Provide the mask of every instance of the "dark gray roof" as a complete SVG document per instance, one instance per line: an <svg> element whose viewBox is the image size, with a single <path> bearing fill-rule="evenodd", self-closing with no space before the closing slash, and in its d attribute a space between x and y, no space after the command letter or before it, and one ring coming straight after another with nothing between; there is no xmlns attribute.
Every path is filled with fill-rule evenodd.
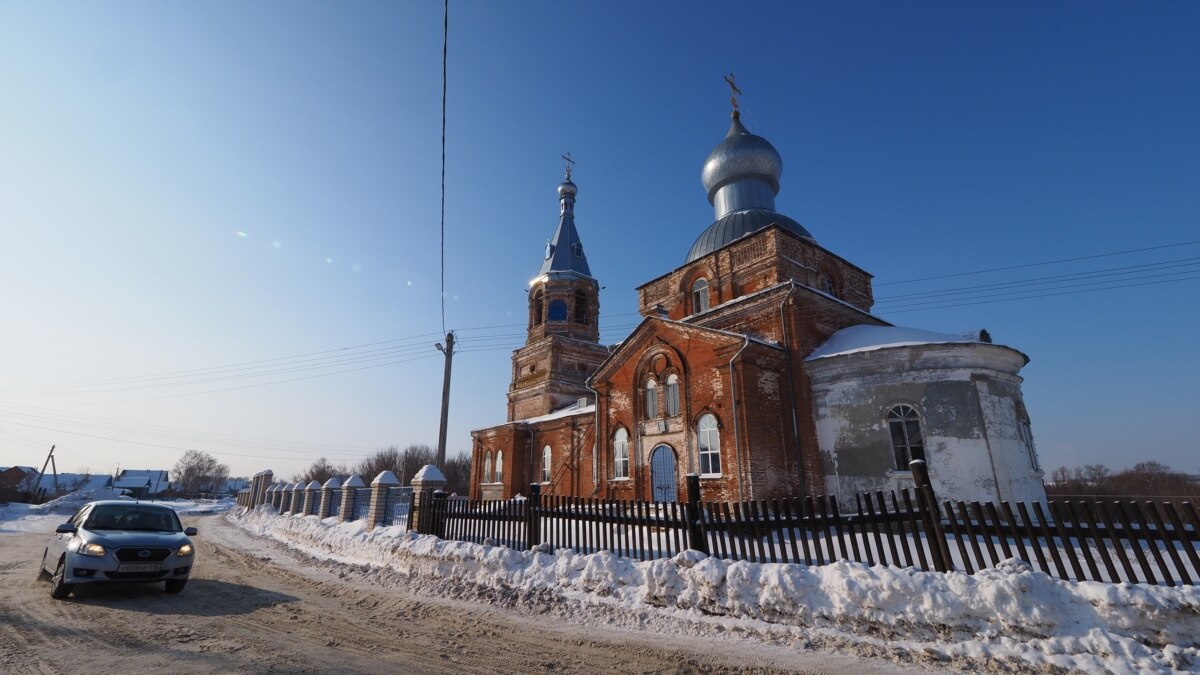
<svg viewBox="0 0 1200 675"><path fill-rule="evenodd" d="M789 217L772 210L757 208L732 212L719 219L704 230L691 247L685 262L691 262L723 247L740 238L775 224L799 236L810 240L814 239L804 226Z"/></svg>
<svg viewBox="0 0 1200 675"><path fill-rule="evenodd" d="M575 185L567 179L559 188L560 200L562 205L559 223L551 240L547 245L546 256L537 276L559 273L572 273L585 277L591 278L590 270L580 237L575 227L573 216L574 197L576 193Z"/></svg>

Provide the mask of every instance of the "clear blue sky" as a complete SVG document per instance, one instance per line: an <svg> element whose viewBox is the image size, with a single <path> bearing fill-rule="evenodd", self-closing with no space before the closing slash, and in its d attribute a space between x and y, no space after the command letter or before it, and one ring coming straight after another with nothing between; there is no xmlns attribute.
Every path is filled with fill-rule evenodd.
<svg viewBox="0 0 1200 675"><path fill-rule="evenodd" d="M1024 390L1044 468L1099 462L1118 469L1148 458L1200 473L1199 244L908 284L904 280L1200 241L1200 3L800 2L452 2L450 16L445 245L446 328L458 331L448 452L469 450L469 430L503 422L512 350L523 341L527 286L555 225L564 151L576 157L577 221L601 294L603 339L616 342L637 322L635 286L677 267L713 215L698 178L703 159L728 129L729 104L722 74L736 72L746 126L769 139L785 158L778 209L804 224L824 246L875 274L878 314L893 323L949 332L981 329L1030 355ZM441 388L439 226L442 6L440 2L0 2L0 464L39 464L52 443L62 469L169 468L187 447L209 451L242 475L267 467L289 477L320 456L352 464L381 446L436 443ZM953 289L1088 272L1110 274L1017 288L1033 298L950 307ZM935 307L918 311L891 296L931 291Z"/></svg>

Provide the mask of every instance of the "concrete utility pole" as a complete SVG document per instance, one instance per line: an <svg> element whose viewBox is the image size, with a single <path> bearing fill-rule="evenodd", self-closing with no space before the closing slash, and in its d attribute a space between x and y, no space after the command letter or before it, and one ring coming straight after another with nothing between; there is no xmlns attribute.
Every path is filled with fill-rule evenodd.
<svg viewBox="0 0 1200 675"><path fill-rule="evenodd" d="M56 445L52 445L50 450L41 470L37 474L36 480L29 492L28 497L31 503L35 502L39 497L41 480L44 475L47 466L51 463ZM57 489L57 472L55 463L55 471L56 491Z"/></svg>
<svg viewBox="0 0 1200 675"><path fill-rule="evenodd" d="M446 334L446 345L444 346L440 343L436 344L437 349L445 354L445 362L443 388L439 434L439 438L437 450L436 465L439 469L444 469L446 456L446 444L449 398L453 353L454 355L455 334L451 331Z"/></svg>

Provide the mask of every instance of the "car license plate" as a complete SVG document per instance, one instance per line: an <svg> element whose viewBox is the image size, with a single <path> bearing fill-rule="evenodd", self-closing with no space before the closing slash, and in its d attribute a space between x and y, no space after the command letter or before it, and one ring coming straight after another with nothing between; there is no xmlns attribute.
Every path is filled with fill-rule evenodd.
<svg viewBox="0 0 1200 675"><path fill-rule="evenodd" d="M144 572L161 571L161 563L126 563L119 565L118 572Z"/></svg>

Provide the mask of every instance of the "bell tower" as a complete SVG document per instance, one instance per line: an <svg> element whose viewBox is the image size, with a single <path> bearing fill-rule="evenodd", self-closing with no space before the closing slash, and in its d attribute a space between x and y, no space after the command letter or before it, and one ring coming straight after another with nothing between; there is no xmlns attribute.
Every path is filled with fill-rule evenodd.
<svg viewBox="0 0 1200 675"><path fill-rule="evenodd" d="M542 264L536 277L530 282L526 344L514 352L512 381L509 392L508 421L515 421L544 415L562 408L590 395L585 385L586 381L608 354L608 350L599 344L599 285L593 277L574 220L574 209L578 188L571 180L572 161L568 153L565 179L557 188L560 207L559 222L551 240L547 242Z"/></svg>

